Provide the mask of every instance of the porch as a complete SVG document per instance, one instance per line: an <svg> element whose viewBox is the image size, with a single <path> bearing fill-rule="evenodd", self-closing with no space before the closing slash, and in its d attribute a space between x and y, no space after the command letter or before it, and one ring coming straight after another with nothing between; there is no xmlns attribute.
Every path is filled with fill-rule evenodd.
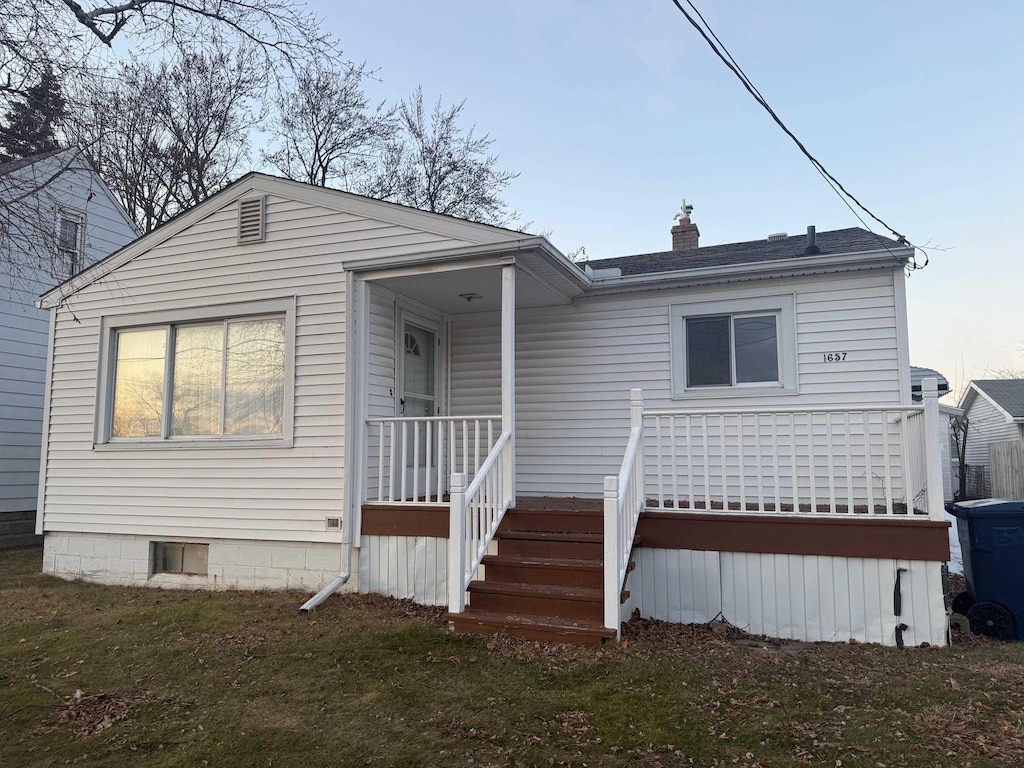
<svg viewBox="0 0 1024 768"><path fill-rule="evenodd" d="M514 435L498 442L496 416L368 422L368 444L377 447L377 497L364 502L362 532L368 541L391 543L374 551L379 570L411 589L430 581L428 601L447 604L453 625L460 631L492 633L501 629L533 639L593 644L615 636L632 609L674 600L664 595L666 563L680 571L666 580L702 580L698 554L732 553L731 558L751 558L732 579L764 579L763 568L803 568L802 562L825 563L836 572L807 577L802 602L837 600L872 626L866 640L894 642L896 633L933 642L939 617L934 603L938 563L948 558L938 455L939 417L935 392L917 407L867 406L849 409L779 407L759 410L645 409L641 391L633 390L629 439L617 474L606 476L602 499L590 488L580 488L580 498L515 497L515 475L502 472L502 457ZM402 445L445 457L449 477L435 476L436 487L451 491L407 500L399 476L380 469L394 465L385 446ZM918 635L891 611L893 589L917 590ZM819 640L859 636L854 616L847 629L821 630ZM784 580L769 587L778 590L776 610L798 599ZM720 600L688 620L708 620L728 608ZM797 632L783 619L765 617L782 637ZM367 558L363 577L373 581L374 566ZM403 577L404 561L414 565ZM630 576L639 562L641 575Z"/></svg>

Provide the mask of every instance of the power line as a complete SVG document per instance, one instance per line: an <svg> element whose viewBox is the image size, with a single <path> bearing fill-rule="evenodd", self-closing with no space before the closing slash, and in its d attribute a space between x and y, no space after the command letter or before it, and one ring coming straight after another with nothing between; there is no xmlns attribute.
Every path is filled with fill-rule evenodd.
<svg viewBox="0 0 1024 768"><path fill-rule="evenodd" d="M765 109L775 122L791 139L811 163L815 169L860 222L898 262L903 263L891 250L885 240L874 232L850 201L893 234L899 243L907 243L913 248L918 249L907 238L875 214L863 204L839 182L805 146L781 119L746 74L707 22L692 0L686 0L689 6L700 20L700 25L682 5L678 0L672 0L675 6L698 32L717 56L740 81L753 98ZM906 265L907 272L927 266L928 260L925 253L925 264L918 264L913 255Z"/></svg>

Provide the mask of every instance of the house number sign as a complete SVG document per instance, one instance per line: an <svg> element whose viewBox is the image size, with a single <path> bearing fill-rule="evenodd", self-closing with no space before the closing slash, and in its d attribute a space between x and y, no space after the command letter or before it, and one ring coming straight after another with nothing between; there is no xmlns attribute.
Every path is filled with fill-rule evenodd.
<svg viewBox="0 0 1024 768"><path fill-rule="evenodd" d="M824 353L824 361L832 363L833 362L841 362L846 360L847 356L847 352L843 351L844 352L834 352Z"/></svg>

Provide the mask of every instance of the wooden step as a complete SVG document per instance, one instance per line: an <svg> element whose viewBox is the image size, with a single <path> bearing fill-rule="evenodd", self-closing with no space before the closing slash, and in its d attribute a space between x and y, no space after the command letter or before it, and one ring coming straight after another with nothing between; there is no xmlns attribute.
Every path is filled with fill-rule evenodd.
<svg viewBox="0 0 1024 768"><path fill-rule="evenodd" d="M534 531L574 533L602 533L604 525L603 513L589 510L525 509L516 508L508 511L503 518L500 530L508 532L515 531Z"/></svg>
<svg viewBox="0 0 1024 768"><path fill-rule="evenodd" d="M590 646L598 646L606 639L614 638L615 631L604 627L600 621L586 621L516 613L486 611L471 607L461 614L447 614L446 618L457 632L490 635L503 631L515 637L529 640Z"/></svg>
<svg viewBox="0 0 1024 768"><path fill-rule="evenodd" d="M600 622L603 617L603 593L602 589L531 584L507 583L494 583L487 581L472 581L468 588L471 606L482 611L595 621Z"/></svg>
<svg viewBox="0 0 1024 768"><path fill-rule="evenodd" d="M498 543L498 554L504 556L585 560L603 560L603 535L598 533L558 533L539 531L515 531L503 532L499 531L496 539Z"/></svg>
<svg viewBox="0 0 1024 768"><path fill-rule="evenodd" d="M603 585L603 573L601 560L589 560L557 558L520 557L496 555L488 555L483 558L483 563L486 567L486 579L488 583L511 583L540 584L601 589Z"/></svg>

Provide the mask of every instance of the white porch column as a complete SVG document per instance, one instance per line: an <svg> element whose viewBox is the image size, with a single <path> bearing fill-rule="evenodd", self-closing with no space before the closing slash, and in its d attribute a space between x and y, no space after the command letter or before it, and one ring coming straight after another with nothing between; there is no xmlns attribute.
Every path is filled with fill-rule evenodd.
<svg viewBox="0 0 1024 768"><path fill-rule="evenodd" d="M516 505L515 480L515 293L516 266L512 263L502 267L501 316L502 432L508 431L510 435L509 448L505 454L505 464L503 471L506 481L505 497L511 499L510 508Z"/></svg>
<svg viewBox="0 0 1024 768"><path fill-rule="evenodd" d="M938 409L938 393L937 378L929 377L922 380L922 390L924 410L924 446L927 510L929 519L939 521L945 520L944 501L944 489L942 477L940 434L941 416Z"/></svg>

